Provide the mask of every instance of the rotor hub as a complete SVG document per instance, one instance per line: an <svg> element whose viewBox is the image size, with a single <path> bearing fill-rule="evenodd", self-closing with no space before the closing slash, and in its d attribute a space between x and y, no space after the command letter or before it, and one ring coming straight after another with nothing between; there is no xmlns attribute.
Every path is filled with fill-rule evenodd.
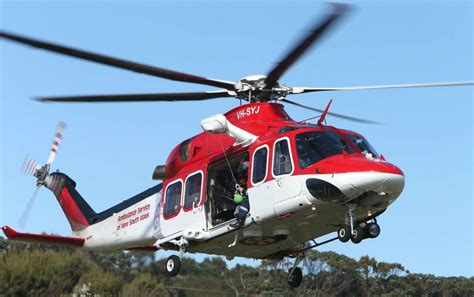
<svg viewBox="0 0 474 297"><path fill-rule="evenodd" d="M284 85L280 85L278 82L271 88L267 88L265 81L267 77L264 75L252 75L241 78L235 85L235 92L237 98L251 102L267 102L273 100L278 100L285 97L292 90Z"/></svg>

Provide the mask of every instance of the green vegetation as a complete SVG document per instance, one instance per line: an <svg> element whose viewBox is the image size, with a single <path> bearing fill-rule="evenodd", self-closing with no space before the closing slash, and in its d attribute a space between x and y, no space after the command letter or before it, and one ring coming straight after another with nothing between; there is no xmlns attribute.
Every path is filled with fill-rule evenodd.
<svg viewBox="0 0 474 297"><path fill-rule="evenodd" d="M286 280L291 263L287 261L264 261L257 267L238 265L232 268L227 267L226 262L219 257L207 258L200 263L188 258L183 259L181 272L177 277L169 278L164 275L164 259L156 261L153 254L145 253L101 252L88 252L64 248L11 242L0 237L0 296L69 296L73 293L82 293L86 296L262 296L270 295L287 296L424 296L474 296L474 277L437 277L432 275L412 274L400 264L379 262L367 256L362 257L358 260L332 252L309 251L308 256L301 265L305 272L305 279L299 288L293 289L288 286Z"/></svg>

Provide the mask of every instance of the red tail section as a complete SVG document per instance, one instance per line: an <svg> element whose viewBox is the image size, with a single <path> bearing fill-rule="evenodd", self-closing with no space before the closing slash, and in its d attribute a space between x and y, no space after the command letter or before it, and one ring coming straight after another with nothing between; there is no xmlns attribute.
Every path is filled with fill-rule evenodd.
<svg viewBox="0 0 474 297"><path fill-rule="evenodd" d="M102 221L148 197L157 193L162 190L162 183L158 184L128 199L123 201L116 205L99 213L95 212L76 190L76 184L73 180L63 173L55 172L50 175L50 182L46 182L46 186L54 193L66 216L70 224L73 231L79 231L84 229L91 225Z"/></svg>
<svg viewBox="0 0 474 297"><path fill-rule="evenodd" d="M53 182L47 186L55 195L67 218L73 231L80 231L92 224L92 220L96 213L75 189L76 183L65 174L56 172L51 174Z"/></svg>

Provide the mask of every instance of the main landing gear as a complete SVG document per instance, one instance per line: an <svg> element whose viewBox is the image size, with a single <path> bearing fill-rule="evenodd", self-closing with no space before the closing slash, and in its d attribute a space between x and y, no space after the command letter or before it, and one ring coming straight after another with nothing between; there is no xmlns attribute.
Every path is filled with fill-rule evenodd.
<svg viewBox="0 0 474 297"><path fill-rule="evenodd" d="M166 272L168 276L175 276L179 273L181 266L181 261L179 257L175 255L172 255L167 259L166 264Z"/></svg>
<svg viewBox="0 0 474 297"><path fill-rule="evenodd" d="M302 271L297 265L304 259L305 255L304 253L300 253L296 258L292 268L290 269L287 281L290 286L294 288L299 287L303 279L303 275Z"/></svg>
<svg viewBox="0 0 474 297"><path fill-rule="evenodd" d="M182 237L179 239L174 239L169 241L169 242L178 246L179 250L179 257L175 255L173 255L169 256L165 264L166 274L171 277L175 276L180 272L181 264L181 259L186 251L186 249L189 245L189 244L188 240Z"/></svg>
<svg viewBox="0 0 474 297"><path fill-rule="evenodd" d="M354 243L358 244L363 240L367 238L375 238L379 236L380 232L380 227L377 223L377 221L374 217L373 222L367 222L354 226L354 221L355 207L349 207L349 224L346 224L338 229L337 232L338 239L342 242L346 242L350 240Z"/></svg>

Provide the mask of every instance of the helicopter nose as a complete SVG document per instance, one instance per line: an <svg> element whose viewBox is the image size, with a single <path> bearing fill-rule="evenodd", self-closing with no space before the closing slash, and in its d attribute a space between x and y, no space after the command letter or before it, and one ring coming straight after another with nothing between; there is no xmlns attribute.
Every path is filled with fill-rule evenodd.
<svg viewBox="0 0 474 297"><path fill-rule="evenodd" d="M405 178L403 172L397 167L391 164L378 164L369 171L362 173L353 173L353 179L350 186L345 188L346 191L355 191L360 190L366 192L370 191L378 193L379 195L392 194L398 194L402 192L405 182Z"/></svg>
<svg viewBox="0 0 474 297"><path fill-rule="evenodd" d="M378 160L372 160L364 158L346 158L342 159L334 159L320 164L316 169L317 175L307 180L306 185L310 193L315 197L324 201L339 202L344 202L356 198L365 193L372 193L381 197L385 196L391 199L398 196L402 191L404 187L405 181L404 173L396 166L390 163Z"/></svg>

